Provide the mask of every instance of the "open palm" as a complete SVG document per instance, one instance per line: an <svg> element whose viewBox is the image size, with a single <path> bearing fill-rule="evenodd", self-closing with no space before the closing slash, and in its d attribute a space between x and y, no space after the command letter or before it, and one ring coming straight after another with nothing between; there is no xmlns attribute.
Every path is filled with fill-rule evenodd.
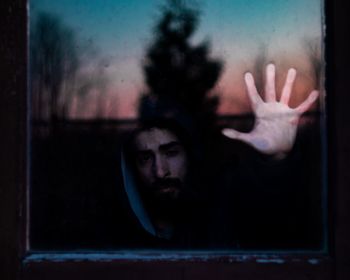
<svg viewBox="0 0 350 280"><path fill-rule="evenodd" d="M237 139L245 142L252 146L259 151L268 155L273 155L279 158L284 157L292 148L294 144L299 120L300 116L307 111L319 96L319 92L315 90L311 92L307 98L296 108L290 108L288 105L290 98L294 81L296 76L296 70L292 68L288 71L287 77L282 91L280 101L276 100L275 79L275 66L269 63L266 68L265 101L262 100L257 91L252 73L245 73L245 80L247 91L256 119L254 127L250 133L243 133L236 130L227 128L221 131L224 135L232 139Z"/></svg>

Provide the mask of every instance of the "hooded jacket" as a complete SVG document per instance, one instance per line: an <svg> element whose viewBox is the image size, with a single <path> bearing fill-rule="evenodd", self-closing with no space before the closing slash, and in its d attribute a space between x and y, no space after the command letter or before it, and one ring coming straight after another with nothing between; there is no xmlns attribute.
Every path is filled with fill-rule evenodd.
<svg viewBox="0 0 350 280"><path fill-rule="evenodd" d="M169 236L162 236L158 233L141 195L136 177L133 168L128 151L124 146L121 151L121 168L123 183L123 190L126 202L125 208L129 213L129 217L132 219L130 232L137 231L138 237L134 236L134 241L130 240L132 244L147 248L160 248L189 249L202 247L204 242L206 231L205 227L206 225L204 221L207 214L204 210L204 203L197 198L192 191L187 190L186 195L186 199L183 199L180 207L179 218L174 227L173 233ZM133 236L132 232L129 237Z"/></svg>
<svg viewBox="0 0 350 280"><path fill-rule="evenodd" d="M232 142L223 142L221 146L226 156L218 155L221 160L216 162L207 171L200 174L212 173L211 180L205 182L212 189L199 204L194 198L192 209L184 219L182 223L177 225L174 236L167 238L163 238L158 235L149 213L144 204L128 153L124 147L121 152L121 168L126 211L129 213L126 224L123 244L124 248L167 249L217 249L285 248L292 247L304 238L303 234L307 232L305 228L305 220L300 203L305 204L303 194L303 185L297 180L303 175L298 173L300 159L295 154L281 162L270 162L260 157L253 151L240 143L235 145L242 151L247 150L239 157L233 157L227 153Z"/></svg>

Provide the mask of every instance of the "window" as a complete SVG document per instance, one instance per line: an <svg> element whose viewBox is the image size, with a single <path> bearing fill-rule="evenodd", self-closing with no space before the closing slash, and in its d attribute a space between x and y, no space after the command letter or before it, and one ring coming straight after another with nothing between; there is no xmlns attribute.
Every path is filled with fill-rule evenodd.
<svg viewBox="0 0 350 280"><path fill-rule="evenodd" d="M176 279L215 275L219 277L226 275L245 275L252 278L267 273L270 268L281 275L287 275L291 278L297 278L299 274L308 273L321 277L332 278L332 267L329 260L334 255L310 254L304 253L300 255L292 252L285 254L264 252L266 254L241 254L211 255L206 262L207 255L190 255L191 261L186 261L187 256L183 254L182 259L177 254L175 262L172 255L168 253L162 261L162 255L144 253L143 258L149 261L154 258L155 262L148 262L140 261L135 264L134 259L128 260L129 255L107 255L85 254L81 253L76 255L65 255L66 259L62 263L53 262L57 256L62 260L60 255L52 255L45 253L44 255L32 254L27 257L22 265L23 275L27 279L46 276L52 279L61 277L70 271L77 275L88 275L92 278L103 275L111 277L115 273L120 276L135 275L135 278L140 273L146 273L154 278L163 276L171 271ZM15 171L19 172L23 188L20 196L23 200L25 168L18 163L25 161L24 141L14 140L11 146L18 156L13 160L21 167L12 169L11 166L4 167L11 171L7 175L7 184L11 186ZM25 114L21 115L18 111L10 111L16 105L7 95L8 108L4 108L4 112L11 116L15 116L14 120L19 121L25 119ZM333 178L342 178L343 155L338 154L338 158L331 156L331 160L337 161L340 167L340 172L331 168ZM334 181L330 182L335 185L339 193L347 195L344 189L345 184L342 180ZM6 191L10 198L9 202L14 202L17 198L17 187ZM16 131L17 125L14 121L9 120L5 131ZM347 231L346 227L342 226L336 234L337 242L344 242L339 233ZM5 209L10 210L8 218L13 217L16 211L22 211L26 208L19 208L11 211L10 205ZM24 96L18 96L16 100L19 104L25 105ZM344 143L342 138L331 138L331 145L335 139L340 146ZM17 255L12 249L5 249L12 256ZM339 247L334 247L337 249L334 254L341 258ZM293 275L287 273L288 267L293 269ZM23 256L25 251L24 246L18 255ZM21 131L25 131L25 124L20 124ZM59 266L61 267L60 272L52 274ZM338 151L336 146L331 146L331 151ZM332 117L340 117L335 113L331 111ZM19 226L12 226L11 230L15 231ZM1 240L5 240L6 235L1 234ZM79 258L82 262L70 262ZM337 103L339 108L343 108L341 103ZM155 270L153 263L159 264ZM231 262L240 264L234 267ZM344 197L337 197L341 202ZM17 244L16 240L12 239L13 244ZM11 247L3 243L5 248ZM12 78L7 83L11 85ZM278 267L277 263L284 263ZM8 34L9 38L14 34ZM19 151L16 147L22 147ZM15 268L12 264L9 268ZM253 274L252 268L256 269ZM343 207L341 203L338 207ZM42 262L37 260L47 260ZM13 83L11 88L15 87Z"/></svg>
<svg viewBox="0 0 350 280"><path fill-rule="evenodd" d="M321 1L266 4L262 3L234 1L226 4L196 3L189 1L160 1L161 8L155 3L136 1L128 6L119 1L102 4L98 1L70 4L32 0L30 4L30 67L31 149L30 246L33 250L114 249L247 250L309 250L322 251L325 247L325 213L326 209L324 173L324 111L322 5ZM316 95L313 101L300 106L311 92ZM274 21L266 22L268 16L274 17ZM249 84L249 74L256 84ZM127 25L133 32L124 32ZM295 10L304 11L296 16ZM310 25L305 26L306 17Z"/></svg>

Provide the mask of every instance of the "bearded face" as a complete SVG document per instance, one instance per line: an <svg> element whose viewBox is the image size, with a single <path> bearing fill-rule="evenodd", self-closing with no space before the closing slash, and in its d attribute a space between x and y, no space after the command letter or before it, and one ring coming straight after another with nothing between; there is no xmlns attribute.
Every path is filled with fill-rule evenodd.
<svg viewBox="0 0 350 280"><path fill-rule="evenodd" d="M172 203L178 199L183 190L188 166L188 160L186 152L179 140L173 133L165 129L153 128L141 132L135 137L136 165L136 170L141 183L141 192L145 194L148 198L153 199L155 203Z"/></svg>

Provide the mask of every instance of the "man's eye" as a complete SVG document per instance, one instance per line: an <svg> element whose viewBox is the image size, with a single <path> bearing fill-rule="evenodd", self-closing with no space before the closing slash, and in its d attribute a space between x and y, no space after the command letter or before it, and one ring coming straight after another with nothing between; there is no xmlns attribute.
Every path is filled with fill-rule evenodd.
<svg viewBox="0 0 350 280"><path fill-rule="evenodd" d="M179 154L179 150L170 150L166 151L166 156L169 157L173 157L178 155Z"/></svg>
<svg viewBox="0 0 350 280"><path fill-rule="evenodd" d="M138 158L139 163L144 164L148 162L151 158L151 156L149 155L140 155Z"/></svg>

